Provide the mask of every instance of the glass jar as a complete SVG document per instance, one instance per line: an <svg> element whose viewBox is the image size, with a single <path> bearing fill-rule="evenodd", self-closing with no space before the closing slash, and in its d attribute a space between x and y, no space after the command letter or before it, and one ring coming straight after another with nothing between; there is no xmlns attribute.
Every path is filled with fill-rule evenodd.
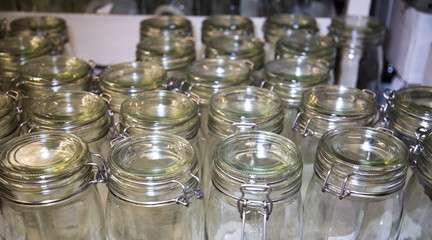
<svg viewBox="0 0 432 240"><path fill-rule="evenodd" d="M186 37L188 36L193 37L193 33L192 26L191 22L187 19L181 16L167 15L162 16L157 16L140 21L140 34L141 40L146 37L169 36L176 37L174 36L182 37Z"/></svg>
<svg viewBox="0 0 432 240"><path fill-rule="evenodd" d="M409 146L417 144L416 130L421 127L428 129L432 129L432 87L422 86L407 86L395 91L386 90L383 95L386 99L386 104L383 110L384 119L383 120L384 125L395 132L396 136Z"/></svg>
<svg viewBox="0 0 432 240"><path fill-rule="evenodd" d="M305 33L316 34L319 29L316 20L312 17L304 15L294 14L289 14L284 13L280 14L275 14L267 17L264 23L262 31L263 31L266 44L265 45L266 54L265 58L265 62L273 60L275 56L275 47L278 40L282 37L296 33L300 32Z"/></svg>
<svg viewBox="0 0 432 240"><path fill-rule="evenodd" d="M336 44L334 38L327 36L317 35L306 33L298 32L300 33L294 33L288 36L282 37L277 41L276 46L275 54L276 58L283 58L304 57L309 58L322 59L328 62L330 66L329 68L333 70L334 66L336 57Z"/></svg>
<svg viewBox="0 0 432 240"><path fill-rule="evenodd" d="M19 135L19 126L22 120L21 110L18 106L18 101L20 97L18 93L10 89L7 93L0 92L0 147L6 142L11 139Z"/></svg>
<svg viewBox="0 0 432 240"><path fill-rule="evenodd" d="M301 154L299 150L292 141L274 133L257 131L237 133L226 137L217 145L214 156L214 166L212 172L212 186L206 214L206 231L208 239L301 239L302 224L301 219L301 199L299 190L301 183L301 173L302 169Z"/></svg>
<svg viewBox="0 0 432 240"><path fill-rule="evenodd" d="M204 217L202 199L202 193L198 176L198 166L197 157L192 146L184 139L176 135L161 133L146 133L141 135L134 135L120 141L113 146L111 156L108 161L108 177L107 184L110 191L108 199L106 212L107 216L107 231L108 239L154 239L199 240L204 239Z"/></svg>
<svg viewBox="0 0 432 240"><path fill-rule="evenodd" d="M314 174L309 184L304 204L303 227L303 239L396 239L402 214L403 192L408 166L409 151L405 144L395 137L391 132L367 127L336 128L323 135L318 146L314 168Z"/></svg>
<svg viewBox="0 0 432 240"><path fill-rule="evenodd" d="M67 45L67 49L66 54L70 56L74 56L70 48L67 44L69 41L68 31L66 21L62 18L55 16L31 16L27 17L23 17L15 19L10 22L10 36L43 36L48 38L54 42L58 42L57 45L58 49L56 49L57 53L63 53L64 49L63 48Z"/></svg>
<svg viewBox="0 0 432 240"><path fill-rule="evenodd" d="M209 40L205 52L205 58L227 58L233 60L247 60L254 64L252 68L254 72L252 74L253 78L251 81L252 85L259 85L262 79L262 69L264 65L264 45L261 41L254 37L246 36L235 35L233 36L223 36L215 38Z"/></svg>
<svg viewBox="0 0 432 240"><path fill-rule="evenodd" d="M201 34L201 40L203 44L207 44L210 39L222 36L229 36L240 35L254 37L254 25L251 19L247 17L236 15L211 15L206 18L202 23Z"/></svg>
<svg viewBox="0 0 432 240"><path fill-rule="evenodd" d="M144 62L140 61L134 61L132 62L127 62L111 65L102 70L98 78L98 88L100 92L107 94L111 96L110 108L114 114L114 122L118 122L119 120L120 109L121 105L126 98L137 95L144 92L164 88L163 86L167 81L166 71L157 63L149 61Z"/></svg>
<svg viewBox="0 0 432 240"><path fill-rule="evenodd" d="M383 67L383 44L385 32L385 25L378 19L373 17L357 16L340 16L332 19L331 25L329 27L329 35L335 38L337 45L337 57L335 67L335 83L341 85L362 89L366 88L378 93L381 80L381 75Z"/></svg>
<svg viewBox="0 0 432 240"><path fill-rule="evenodd" d="M199 123L198 106L196 100L189 97L181 93L162 90L157 90L140 94L134 97L127 98L123 103L120 110L120 122L116 123L120 135L132 135L149 132L161 132L173 134L180 136L188 140L194 147L196 152L199 153L199 148L197 134L199 127ZM119 135L115 133L114 135Z"/></svg>
<svg viewBox="0 0 432 240"><path fill-rule="evenodd" d="M284 103L284 123L282 135L289 138L292 138L292 127L297 113L297 109L302 97L302 93L309 88L320 85L326 85L330 83L330 71L328 62L321 59L312 59L301 57L299 58L279 59L271 61L265 65L264 72L264 80L261 85L277 93L282 99Z"/></svg>
<svg viewBox="0 0 432 240"><path fill-rule="evenodd" d="M181 91L187 94L196 94L199 98L200 126L199 134L200 142L204 142L208 131L207 127L208 117L208 106L211 95L225 88L240 85L248 85L250 80L251 72L250 66L246 62L219 58L217 59L202 59L194 62L187 68L188 79L181 84L183 85L179 87Z"/></svg>
<svg viewBox="0 0 432 240"><path fill-rule="evenodd" d="M323 134L330 130L348 126L356 127L365 126L373 126L376 122L378 113L376 105L375 94L367 90L361 90L354 88L339 86L322 86L314 87L305 91L298 107L298 112L292 128L290 138L295 142L302 152L303 170L303 175L302 196L305 196L308 184L313 174L313 165L318 144Z"/></svg>
<svg viewBox="0 0 432 240"><path fill-rule="evenodd" d="M81 90L85 91L89 89L92 81L93 70L90 64L78 58L65 56L44 56L40 58L31 60L24 64L21 69L19 81L17 84L17 88L22 94L24 99L23 108L25 109L33 99L50 93L64 91Z"/></svg>
<svg viewBox="0 0 432 240"><path fill-rule="evenodd" d="M0 193L2 201L1 215L5 224L5 239L105 239L105 220L102 207L95 183L104 182L102 167L92 162L91 157L86 143L74 135L68 133L54 132L43 132L25 135L15 138L1 146L0 157Z"/></svg>
<svg viewBox="0 0 432 240"><path fill-rule="evenodd" d="M280 97L274 92L267 89L250 86L237 86L224 89L212 95L209 105L208 127L209 131L204 145L201 149L202 153L202 177L205 199L208 199L209 190L211 185L211 171L213 163L212 156L218 143L225 137L234 133L238 132L258 130L273 132L279 134L282 130L283 124L283 103Z"/></svg>
<svg viewBox="0 0 432 240"><path fill-rule="evenodd" d="M19 76L20 67L30 60L40 57L44 55L48 55L52 54L53 46L49 40L45 37L31 36L19 36L15 37L7 37L0 40L0 77L2 86L2 90L5 92L9 90L14 88L14 82Z"/></svg>
<svg viewBox="0 0 432 240"><path fill-rule="evenodd" d="M176 36L160 36L156 37L150 37L142 38L140 42L137 45L136 57L138 61L152 60L160 63L167 72L168 78L173 79L173 81L180 81L186 79L186 69L189 64L195 60L196 56L195 43L193 38Z"/></svg>
<svg viewBox="0 0 432 240"><path fill-rule="evenodd" d="M402 240L409 239L428 239L432 234L432 225L430 219L432 215L432 137L431 132L423 128L424 134L421 138L419 143L416 149L419 151L412 151L412 157L415 170L413 175L410 178L404 192L404 205L400 231L398 239Z"/></svg>

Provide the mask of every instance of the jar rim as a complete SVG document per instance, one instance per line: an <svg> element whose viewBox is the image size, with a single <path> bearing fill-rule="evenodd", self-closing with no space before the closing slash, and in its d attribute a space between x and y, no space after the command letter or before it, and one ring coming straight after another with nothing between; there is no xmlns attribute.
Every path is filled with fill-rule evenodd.
<svg viewBox="0 0 432 240"><path fill-rule="evenodd" d="M62 28L66 28L66 21L62 18L55 16L31 16L27 17L23 17L15 19L10 22L10 25L11 31L16 31L29 29L35 31L44 31L52 29Z"/></svg>
<svg viewBox="0 0 432 240"><path fill-rule="evenodd" d="M210 39L207 44L208 51L215 51L219 54L216 55L224 55L228 56L233 57L233 56L242 57L250 55L254 55L264 51L263 49L264 45L258 38L242 35L236 35L232 36L222 36Z"/></svg>
<svg viewBox="0 0 432 240"><path fill-rule="evenodd" d="M410 115L413 115L418 118L425 120L432 120L432 101L429 100L432 99L432 87L424 86L408 86L397 90L394 96L394 104L396 109Z"/></svg>
<svg viewBox="0 0 432 240"><path fill-rule="evenodd" d="M333 37L300 32L298 33L296 32L289 35L280 38L277 43L277 47L282 51L295 53L300 56L329 56L333 59L336 55L336 43Z"/></svg>
<svg viewBox="0 0 432 240"><path fill-rule="evenodd" d="M328 62L322 59L318 59L299 57L301 58L283 58L277 59L267 63L264 68L265 78L267 80L273 82L273 81L277 84L283 83L284 86L293 85L291 86L312 85L316 85L328 81L329 79L330 66Z"/></svg>
<svg viewBox="0 0 432 240"><path fill-rule="evenodd" d="M0 39L0 58L15 57L23 57L25 58L34 56L38 56L50 53L53 47L49 40L47 38L38 36L13 36Z"/></svg>
<svg viewBox="0 0 432 240"><path fill-rule="evenodd" d="M139 51L148 52L152 56L169 57L173 57L189 55L195 53L195 44L194 40L190 38L171 36L153 36L151 37L146 37L142 38L140 42L137 45L137 50Z"/></svg>
<svg viewBox="0 0 432 240"><path fill-rule="evenodd" d="M171 15L160 15L162 16L157 16L145 19L140 22L140 23L141 28L154 28L163 29L168 31L172 30L187 29L191 29L191 21L181 16Z"/></svg>

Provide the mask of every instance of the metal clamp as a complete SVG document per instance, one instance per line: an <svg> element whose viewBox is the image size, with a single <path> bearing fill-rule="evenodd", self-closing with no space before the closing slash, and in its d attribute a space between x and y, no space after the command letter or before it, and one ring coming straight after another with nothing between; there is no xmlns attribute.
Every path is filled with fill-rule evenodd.
<svg viewBox="0 0 432 240"><path fill-rule="evenodd" d="M410 157L409 158L410 165L411 167L415 167L417 165L417 161L420 154L423 150L423 141L425 138L429 133L429 132L426 128L422 127L416 129L415 133L417 141L417 144L415 145L411 145L409 148Z"/></svg>
<svg viewBox="0 0 432 240"><path fill-rule="evenodd" d="M263 239L266 240L266 223L272 211L273 207L273 202L270 196L272 189L270 186L266 185L244 184L243 183L240 187L241 196L237 199L237 207L240 214L241 220L242 218L242 223L241 240L243 240L245 235L246 217L247 214L251 213L251 211L246 211L246 209L249 204L254 205L262 205L264 210L263 212L259 211L258 213L264 217L263 226L264 231L263 234ZM266 201L262 201L250 200L244 198L245 195L245 191L258 191L266 193Z"/></svg>
<svg viewBox="0 0 432 240"><path fill-rule="evenodd" d="M389 111L392 107L394 107L393 101L396 91L392 91L389 89L385 89L383 92L383 96L385 99L385 104L380 106L379 110L380 120L381 122L386 124L388 123L388 119Z"/></svg>
<svg viewBox="0 0 432 240"><path fill-rule="evenodd" d="M307 120L306 124L301 134L301 135L305 137L310 136L315 134L315 132L314 132L310 129L309 128L310 123L315 119L325 120L329 122L333 121L324 117L316 116ZM304 114L304 112L302 111L297 114L297 115L292 126L292 130L295 131L296 131L300 130L300 126L298 122L299 119L302 114Z"/></svg>
<svg viewBox="0 0 432 240"><path fill-rule="evenodd" d="M371 90L367 89L362 89L362 91L368 94L370 94L374 99L376 97L376 93Z"/></svg>
<svg viewBox="0 0 432 240"><path fill-rule="evenodd" d="M254 69L254 65L256 65L251 61L247 59L243 61L246 63L244 64L249 65L247 66L251 69L249 70L252 70Z"/></svg>
<svg viewBox="0 0 432 240"><path fill-rule="evenodd" d="M328 180L331 174L335 167L333 164L330 170L329 170L327 174L322 188L322 192L327 192L336 194L337 197L341 200L350 195L351 193L351 191L350 190L346 190L346 185L349 179L355 173L351 173L346 176L344 180L344 182L340 191L341 192L338 192L329 188L328 184Z"/></svg>
<svg viewBox="0 0 432 240"><path fill-rule="evenodd" d="M102 167L95 163L94 162L86 164L93 167L93 168L93 172L97 171L95 179L89 183L105 183L107 180L107 174L106 170L107 166L107 163L103 156L99 154L95 153L91 153L89 154L93 157L97 157L101 159L103 165L102 166ZM96 168L95 170L94 168L95 166Z"/></svg>
<svg viewBox="0 0 432 240"><path fill-rule="evenodd" d="M236 129L239 128L244 127L248 127L252 129L252 131L257 131L258 129L258 125L255 123L245 123L239 122L241 123L235 122L233 123L232 124L232 130L234 134L236 133Z"/></svg>

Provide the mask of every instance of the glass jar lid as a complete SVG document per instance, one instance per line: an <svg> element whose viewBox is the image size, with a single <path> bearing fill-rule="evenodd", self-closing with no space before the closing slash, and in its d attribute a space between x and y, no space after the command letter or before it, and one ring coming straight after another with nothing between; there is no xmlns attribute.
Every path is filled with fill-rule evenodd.
<svg viewBox="0 0 432 240"><path fill-rule="evenodd" d="M264 59L264 45L261 41L254 37L246 36L235 35L233 36L223 36L211 39L207 44L205 52L205 58L213 58L224 57L235 60L250 60L254 65L254 70L259 69L263 67Z"/></svg>
<svg viewBox="0 0 432 240"><path fill-rule="evenodd" d="M91 74L91 68L89 64L85 61L81 59L73 57L65 56L44 56L39 58L30 60L22 66L21 71L21 76L24 80L26 84L41 85L54 86L58 86L71 83L80 79L85 78L90 78Z"/></svg>
<svg viewBox="0 0 432 240"><path fill-rule="evenodd" d="M196 174L198 169L196 155L191 144L183 138L175 135L162 133L147 133L143 134L130 136L116 143L112 148L111 154L108 160L108 179L107 184L110 191L120 198L127 201L152 204L158 204L169 203L168 199L179 199L178 197L184 193L181 184L188 189L197 185L197 180L190 174Z"/></svg>
<svg viewBox="0 0 432 240"><path fill-rule="evenodd" d="M349 195L372 197L378 197L388 195L400 190L404 187L408 165L409 150L405 144L397 138L389 131L366 127L346 127L332 130L326 133L321 137L317 151L317 158L314 167L316 175L325 182L323 186L323 191L335 193L341 199Z"/></svg>
<svg viewBox="0 0 432 240"><path fill-rule="evenodd" d="M275 93L267 89L250 86L237 86L224 89L212 95L209 106L209 121L208 126L211 131L222 136L227 136L238 130L243 131L254 129L263 130L278 133L282 132L282 122L283 118L282 99Z"/></svg>
<svg viewBox="0 0 432 240"><path fill-rule="evenodd" d="M294 32L304 32L314 34L318 32L318 26L315 18L309 16L294 14L274 14L276 15L269 16L264 23L263 27L263 31L266 42L268 42L275 45L279 38L288 35L292 34Z"/></svg>
<svg viewBox="0 0 432 240"><path fill-rule="evenodd" d="M46 204L64 199L80 191L89 184L89 181L93 178L92 167L86 164L90 162L90 156L88 150L87 144L78 137L71 134L59 132L43 132L39 133L28 134L14 138L2 146L0 152L0 187L6 191L1 191L2 196L10 200L26 204Z"/></svg>
<svg viewBox="0 0 432 240"><path fill-rule="evenodd" d="M377 114L375 95L371 92L343 86L329 86L321 85L307 90L303 93L302 100L298 109L299 114L295 124L295 129L301 131L304 136L315 135L319 137L324 133L330 130L344 126L372 126L376 118Z"/></svg>
<svg viewBox="0 0 432 240"><path fill-rule="evenodd" d="M87 143L105 136L109 128L109 120L107 103L98 95L84 91L69 91L65 92L51 93L33 100L27 112L28 126L36 131L49 130L59 130L69 132L83 138Z"/></svg>
<svg viewBox="0 0 432 240"><path fill-rule="evenodd" d="M127 98L123 103L120 110L121 118L121 122L120 126L122 132L126 131L127 133L134 134L146 132L161 132L174 134L191 140L196 134L198 130L198 123L199 119L198 112L198 105L194 100L185 95L180 93L162 90L158 90L159 91L146 92L133 97Z"/></svg>
<svg viewBox="0 0 432 240"><path fill-rule="evenodd" d="M254 27L253 23L251 19L247 17L236 15L213 15L207 17L202 23L201 35L202 37L201 39L203 43L207 43L210 39L221 36L226 35L241 35L254 36Z"/></svg>
<svg viewBox="0 0 432 240"><path fill-rule="evenodd" d="M68 35L66 21L60 17L54 16L31 16L29 17L24 17L16 19L10 22L10 29L11 35L15 36L20 35L34 35L52 37L60 37L63 43L68 42Z"/></svg>
<svg viewBox="0 0 432 240"><path fill-rule="evenodd" d="M248 84L251 73L250 66L245 62L238 60L232 60L220 58L215 59L203 59L196 61L189 65L187 70L188 76L188 81L186 81L183 89L188 89L199 96L202 104L208 104L208 101L213 93L215 93L221 89L242 84Z"/></svg>
<svg viewBox="0 0 432 240"><path fill-rule="evenodd" d="M300 150L292 141L280 135L269 132L259 131L237 133L229 136L220 141L216 148L214 156L214 164L212 180L214 185L224 193L238 198L241 194L241 188L249 184L251 189L255 189L255 194L260 195L258 189L261 187L269 192L273 201L280 200L292 195L299 190L301 183L302 166ZM248 188L242 189L250 195L254 191L248 192ZM267 187L271 188L270 192Z"/></svg>
<svg viewBox="0 0 432 240"><path fill-rule="evenodd" d="M162 36L181 36L179 37L193 36L192 30L192 26L191 22L187 19L181 16L167 15L158 16L146 19L140 22L140 30L141 38L145 37Z"/></svg>
<svg viewBox="0 0 432 240"><path fill-rule="evenodd" d="M276 50L276 55L282 58L297 57L301 56L314 58L318 58L323 59L329 62L332 67L335 61L336 55L336 44L334 38L327 36L308 34L310 33L294 33L292 34L281 38L277 41Z"/></svg>
<svg viewBox="0 0 432 240"><path fill-rule="evenodd" d="M330 80L330 71L328 62L321 59L295 58L288 58L290 59L281 58L270 62L266 64L264 69L265 79L264 87L272 89L274 91L289 105L297 106L301 100L302 94L303 92L311 87L323 84L329 84Z"/></svg>
<svg viewBox="0 0 432 240"><path fill-rule="evenodd" d="M348 45L357 44L357 39L363 44L379 45L384 41L385 31L385 25L377 18L369 16L338 16L333 18L329 28L330 35L335 35L337 41L339 45L350 44Z"/></svg>
<svg viewBox="0 0 432 240"><path fill-rule="evenodd" d="M193 38L177 37L172 37L161 36L157 37L148 37L144 38L138 43L136 55L138 60L153 60L161 63L162 67L166 70L173 70L187 67L190 63L194 61L196 56L195 49L195 44Z"/></svg>

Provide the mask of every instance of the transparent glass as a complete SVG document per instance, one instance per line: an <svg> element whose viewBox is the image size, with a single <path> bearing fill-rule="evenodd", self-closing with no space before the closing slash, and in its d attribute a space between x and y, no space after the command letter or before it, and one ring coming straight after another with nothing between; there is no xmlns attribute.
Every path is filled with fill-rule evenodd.
<svg viewBox="0 0 432 240"><path fill-rule="evenodd" d="M94 167L91 162L87 146L81 139L71 134L56 132L47 132L24 135L13 139L1 147L0 154L0 187L4 190L0 192L2 199L2 217L5 224L5 239L105 239L105 220L99 195L94 185L95 179Z"/></svg>
<svg viewBox="0 0 432 240"><path fill-rule="evenodd" d="M247 17L236 15L211 15L206 18L202 23L201 34L201 40L203 44L207 44L210 39L226 35L231 36L237 35L241 35L253 37L254 35L254 25L251 19Z"/></svg>
<svg viewBox="0 0 432 240"><path fill-rule="evenodd" d="M13 88L14 88L13 80L19 77L19 71L21 66L31 59L37 58L45 55L49 55L52 53L53 47L49 40L45 37L33 36L17 36L15 37L7 37L0 40L0 77L3 91L5 92Z"/></svg>
<svg viewBox="0 0 432 240"><path fill-rule="evenodd" d="M196 56L195 43L193 38L176 36L160 36L156 37L146 37L141 39L141 41L137 44L136 57L138 61L152 60L160 63L167 72L168 77L171 79L175 79L179 81L185 79L186 69L189 64L195 60Z"/></svg>
<svg viewBox="0 0 432 240"><path fill-rule="evenodd" d="M192 24L189 20L181 16L167 15L162 16L158 16L146 19L140 22L140 33L141 39L146 37L165 36L176 36L180 37L193 36Z"/></svg>
<svg viewBox="0 0 432 240"><path fill-rule="evenodd" d="M272 90L280 96L284 102L284 119L282 135L289 138L292 138L292 127L297 114L297 109L302 97L303 92L312 87L320 85L326 85L330 83L330 71L328 62L320 59L310 59L302 57L301 58L277 59L266 64L264 70L264 80L261 85L265 88Z"/></svg>
<svg viewBox="0 0 432 240"><path fill-rule="evenodd" d="M295 33L301 32L304 33L316 34L318 31L318 25L316 21L313 17L302 15L296 14L292 14L282 13L280 14L275 14L268 17L266 19L263 26L263 31L266 44L265 45L266 56L265 57L265 62L273 60L275 56L275 49L277 41L282 37Z"/></svg>
<svg viewBox="0 0 432 240"><path fill-rule="evenodd" d="M20 109L17 108L19 95L11 95L11 93L6 93L0 92L0 146L12 138L18 136L19 132L19 125L21 121L19 113Z"/></svg>
<svg viewBox="0 0 432 240"><path fill-rule="evenodd" d="M337 55L335 69L335 83L341 85L363 89L367 88L377 93L381 82L381 75L383 67L383 44L385 32L385 25L378 19L373 17L357 16L339 16L332 19L331 25L329 27L329 36L334 37L337 43Z"/></svg>
<svg viewBox="0 0 432 240"><path fill-rule="evenodd" d="M237 86L224 89L212 95L209 105L208 135L204 144L204 150L202 156L202 178L204 194L206 200L209 193L209 189L211 185L211 171L213 163L212 156L219 141L223 138L236 132L249 131L258 129L258 130L281 133L283 125L283 104L281 98L274 92L267 89L250 86Z"/></svg>
<svg viewBox="0 0 432 240"><path fill-rule="evenodd" d="M197 157L192 146L184 139L176 135L160 133L147 133L140 135L134 135L118 142L113 147L111 155L108 161L109 170L107 183L110 190L106 209L107 221L107 231L108 239L149 239L202 240L204 235L204 217L201 191L198 177L198 166Z"/></svg>
<svg viewBox="0 0 432 240"><path fill-rule="evenodd" d="M212 172L212 184L206 212L206 239L301 239L301 197L299 191L301 180L302 165L300 152L293 142L279 135L268 132L255 131L238 133L226 137L218 144L214 154L214 166Z"/></svg>
<svg viewBox="0 0 432 240"><path fill-rule="evenodd" d="M196 9L199 5L199 3L193 0L137 0L137 2L141 9L140 9L142 14L155 15L178 15L182 16L187 15L192 15Z"/></svg>
<svg viewBox="0 0 432 240"><path fill-rule="evenodd" d="M424 140L420 144L422 150L417 158L414 157L416 161L414 174L411 177L405 189L404 198L404 208L400 231L398 239L402 240L409 239L429 239L432 235L432 224L429 217L432 216L432 138L431 131L428 131Z"/></svg>
<svg viewBox="0 0 432 240"><path fill-rule="evenodd" d="M390 132L378 129L363 127L333 129L322 136L317 151L314 169L314 174L308 188L303 211L303 239L396 239L402 214L403 193L402 189L405 183L408 166L409 151L405 144L394 136Z"/></svg>
<svg viewBox="0 0 432 240"><path fill-rule="evenodd" d="M384 93L386 100L386 108L384 111L384 125L395 131L396 136L407 144L408 146L417 144L416 129L423 127L429 130L432 126L432 119L431 115L432 111L432 87L422 86L408 86L392 92L387 91Z"/></svg>
<svg viewBox="0 0 432 240"><path fill-rule="evenodd" d="M131 97L143 92L150 91L163 88L163 84L167 83L167 78L166 71L157 63L149 61L144 62L142 61L135 61L131 62L127 62L111 65L104 69L102 71L99 76L99 90L103 93L105 93L111 96L110 107L114 114L114 122L118 122L121 105L126 98Z"/></svg>
<svg viewBox="0 0 432 240"><path fill-rule="evenodd" d="M318 144L321 137L324 133L330 130L346 126L370 126L374 125L378 114L376 104L375 95L367 91L341 86L317 86L305 91L299 105L296 118L291 133L289 136L299 147L302 152L303 168L303 184L301 190L304 197L309 182L313 173L313 165Z"/></svg>

